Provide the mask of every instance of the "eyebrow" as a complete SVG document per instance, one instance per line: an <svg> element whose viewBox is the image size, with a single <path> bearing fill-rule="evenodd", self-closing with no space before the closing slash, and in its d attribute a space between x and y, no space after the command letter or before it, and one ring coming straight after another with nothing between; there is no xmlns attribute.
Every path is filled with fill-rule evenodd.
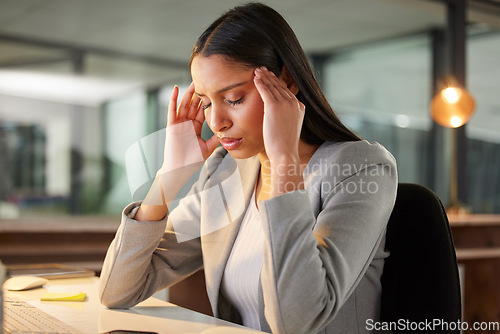
<svg viewBox="0 0 500 334"><path fill-rule="evenodd" d="M217 91L216 94L219 94L235 88L243 85L249 82L250 81L243 81L245 82L241 82L233 84L230 85ZM206 95L198 93L195 90L195 94L199 96L199 97L203 97Z"/></svg>

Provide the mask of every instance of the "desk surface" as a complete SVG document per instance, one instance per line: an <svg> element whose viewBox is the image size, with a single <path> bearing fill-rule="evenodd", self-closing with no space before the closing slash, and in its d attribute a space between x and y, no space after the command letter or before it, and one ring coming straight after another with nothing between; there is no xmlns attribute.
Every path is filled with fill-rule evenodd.
<svg viewBox="0 0 500 334"><path fill-rule="evenodd" d="M42 288L19 292L7 291L8 296L24 300L85 333L104 333L114 330L132 330L174 334L178 333L189 334L199 333L208 334L227 333L240 334L263 333L247 329L240 326L198 313L155 298L151 298L130 309L124 310L111 310L101 305L97 297L98 278L94 277L87 278L50 280L48 284ZM81 292L87 293L87 300L83 302L41 302L40 297L46 292Z"/></svg>
<svg viewBox="0 0 500 334"><path fill-rule="evenodd" d="M500 226L500 214L448 214L449 223L451 227L477 226Z"/></svg>

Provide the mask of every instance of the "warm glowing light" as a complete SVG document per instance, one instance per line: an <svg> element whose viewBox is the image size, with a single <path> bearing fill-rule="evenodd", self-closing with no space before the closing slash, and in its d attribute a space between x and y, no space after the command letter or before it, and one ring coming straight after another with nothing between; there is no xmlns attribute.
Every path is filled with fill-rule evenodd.
<svg viewBox="0 0 500 334"><path fill-rule="evenodd" d="M462 91L457 88L453 87L449 87L441 91L441 94L445 101L451 104L454 104L458 102L460 98L461 92Z"/></svg>
<svg viewBox="0 0 500 334"><path fill-rule="evenodd" d="M459 127L460 126L464 124L464 123L460 117L458 116L452 116L450 120L450 123L453 128Z"/></svg>
<svg viewBox="0 0 500 334"><path fill-rule="evenodd" d="M84 105L89 106L98 106L104 102L117 97L134 90L140 89L141 85L137 82L112 80L92 77L63 74L31 72L25 71L0 69L0 94L8 95L41 100L52 101L68 104Z"/></svg>
<svg viewBox="0 0 500 334"><path fill-rule="evenodd" d="M474 113L475 105L475 101L469 92L464 89L456 87L447 87L434 96L431 103L431 114L434 121L442 126L456 128L466 124Z"/></svg>

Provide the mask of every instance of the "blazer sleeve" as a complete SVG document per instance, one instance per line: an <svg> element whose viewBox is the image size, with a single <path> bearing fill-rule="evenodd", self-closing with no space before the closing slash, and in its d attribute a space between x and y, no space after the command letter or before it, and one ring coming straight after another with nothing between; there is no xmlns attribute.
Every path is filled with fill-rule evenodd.
<svg viewBox="0 0 500 334"><path fill-rule="evenodd" d="M351 294L366 271L385 235L386 226L394 205L397 187L397 172L394 158L382 147L363 142L359 142L319 160L321 166L342 166L342 171L328 173L328 168L323 171L319 181L311 183L305 190L291 192L259 203L266 238L264 245L264 261L261 276L265 308L265 317L273 333L316 333L329 323ZM313 212L310 197L321 197L321 207L318 213Z"/></svg>
<svg viewBox="0 0 500 334"><path fill-rule="evenodd" d="M111 308L129 308L146 299L159 290L175 284L203 267L200 237L199 229L200 217L200 193L206 181L217 167L223 156L222 150L216 150L212 156L207 160L201 170L199 178L174 210L161 221L137 221L132 218L131 212L141 204L141 202L132 203L123 210L120 226L108 250L102 269L99 286L99 294L102 304ZM189 236L184 235L186 231L190 232ZM182 230L181 234L176 229Z"/></svg>

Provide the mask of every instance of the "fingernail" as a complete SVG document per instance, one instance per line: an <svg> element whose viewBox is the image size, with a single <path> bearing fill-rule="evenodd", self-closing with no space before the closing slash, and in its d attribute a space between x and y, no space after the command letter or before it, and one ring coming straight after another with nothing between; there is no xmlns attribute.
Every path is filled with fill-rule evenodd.
<svg viewBox="0 0 500 334"><path fill-rule="evenodd" d="M257 72L262 72L262 69L259 67L254 70Z"/></svg>

